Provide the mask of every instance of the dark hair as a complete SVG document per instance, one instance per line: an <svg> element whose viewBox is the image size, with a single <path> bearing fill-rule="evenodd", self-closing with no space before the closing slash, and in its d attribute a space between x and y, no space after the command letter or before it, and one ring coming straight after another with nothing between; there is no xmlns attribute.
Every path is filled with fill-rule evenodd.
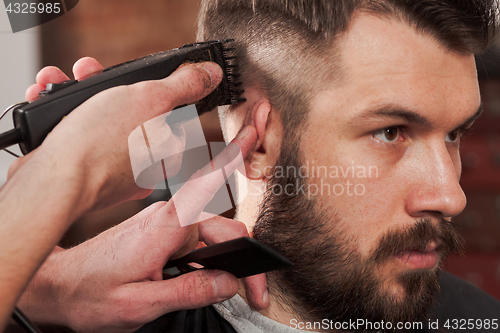
<svg viewBox="0 0 500 333"><path fill-rule="evenodd" d="M318 91L318 83L324 85L326 80L333 81L338 80L342 72L341 63L333 58L336 54L334 39L346 30L354 12L369 12L376 15L389 16L407 22L419 32L429 35L443 45L447 50L463 54L479 53L487 49L494 40L498 13L496 0L202 0L198 26L198 40L207 40L225 38L234 38L237 44L237 55L244 84L253 83L264 89L271 103L281 115L286 136L291 134L305 123L308 106L308 99L313 91ZM328 66L322 66L322 62L328 63Z"/></svg>

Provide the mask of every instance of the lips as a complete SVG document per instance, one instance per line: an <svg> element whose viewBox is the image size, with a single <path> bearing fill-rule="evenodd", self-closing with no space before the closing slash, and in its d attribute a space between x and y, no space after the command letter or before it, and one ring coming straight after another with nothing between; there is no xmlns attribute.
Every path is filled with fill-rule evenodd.
<svg viewBox="0 0 500 333"><path fill-rule="evenodd" d="M438 246L437 242L432 242L426 245L424 250L415 249L407 250L400 252L394 256L397 261L411 269L431 269L435 267L438 262L439 257Z"/></svg>

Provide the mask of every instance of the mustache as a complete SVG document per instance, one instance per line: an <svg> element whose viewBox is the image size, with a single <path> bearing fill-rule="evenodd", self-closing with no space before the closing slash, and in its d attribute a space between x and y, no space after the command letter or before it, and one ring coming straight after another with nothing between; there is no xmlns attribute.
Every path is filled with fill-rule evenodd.
<svg viewBox="0 0 500 333"><path fill-rule="evenodd" d="M436 242L438 246L436 250L441 252L445 258L449 253L457 253L462 254L465 247L465 241L456 229L452 222L441 218L437 226L433 225L430 219L421 219L403 230L391 230L382 237L377 248L372 257L375 262L379 263L393 256L400 254L401 252L414 251L426 252L426 248L430 242Z"/></svg>

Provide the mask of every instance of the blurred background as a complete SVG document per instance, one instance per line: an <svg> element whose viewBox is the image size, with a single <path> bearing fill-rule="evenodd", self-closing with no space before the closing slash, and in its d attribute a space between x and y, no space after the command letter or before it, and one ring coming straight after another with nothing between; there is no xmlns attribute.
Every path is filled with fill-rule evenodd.
<svg viewBox="0 0 500 333"><path fill-rule="evenodd" d="M24 100L24 91L34 80L36 72L44 66L53 65L70 74L73 63L83 56L90 56L97 59L106 67L144 55L174 48L195 41L196 22L199 0L149 0L143 1L121 0L87 0L79 2L77 6L65 15L41 26L12 34L5 11L0 10L0 74L0 106L2 110L12 104ZM485 113L475 124L472 134L462 142L463 173L461 182L468 199L467 208L456 220L468 246L465 257L451 256L446 263L447 270L462 277L500 300L500 61L499 50L495 49L477 59ZM145 200L127 203L82 217L67 233L61 242L64 247L73 246L126 219L154 201L168 199L169 192L157 190ZM202 116L202 123L207 141L222 141L217 114L213 112ZM0 151L0 183L5 182L8 167L15 158ZM12 117L9 115L0 122L0 130L4 131L12 127ZM225 216L231 216L232 212L228 212Z"/></svg>

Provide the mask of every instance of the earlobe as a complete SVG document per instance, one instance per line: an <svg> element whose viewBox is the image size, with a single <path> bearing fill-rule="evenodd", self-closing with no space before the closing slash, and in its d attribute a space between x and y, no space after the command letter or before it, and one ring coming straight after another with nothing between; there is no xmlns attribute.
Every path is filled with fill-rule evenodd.
<svg viewBox="0 0 500 333"><path fill-rule="evenodd" d="M255 150L250 154L245 161L246 172L247 178L254 180L260 180L270 176L272 168L276 162L279 153L279 149L281 141L281 123L277 118L275 112L272 112L272 105L267 101L262 101L257 107L256 111L251 115L253 119L251 120L257 131L258 137Z"/></svg>

